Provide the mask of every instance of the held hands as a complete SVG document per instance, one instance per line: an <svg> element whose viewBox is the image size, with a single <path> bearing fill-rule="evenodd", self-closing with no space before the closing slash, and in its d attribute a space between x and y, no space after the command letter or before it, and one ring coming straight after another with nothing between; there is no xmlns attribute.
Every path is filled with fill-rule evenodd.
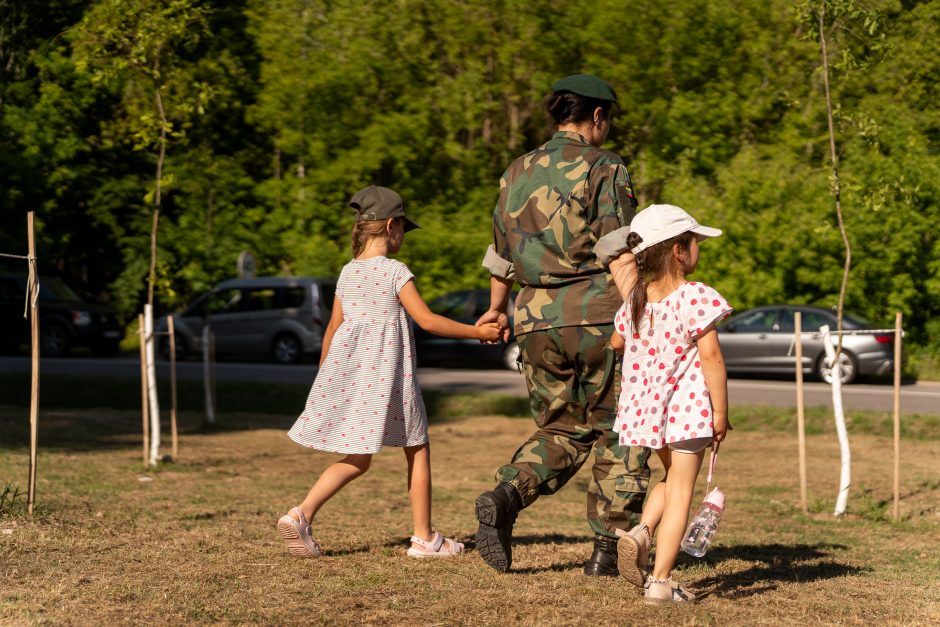
<svg viewBox="0 0 940 627"><path fill-rule="evenodd" d="M480 341L486 343L497 343L503 333L503 330L498 323L493 322L480 324L479 320L475 325L477 330L477 336Z"/></svg>
<svg viewBox="0 0 940 627"><path fill-rule="evenodd" d="M505 313L493 310L487 310L474 325L478 327L485 325L495 324L499 330L495 337L491 338L480 336L480 340L484 343L491 344L497 343L500 339L505 342L508 342L509 336L509 322L508 317Z"/></svg>

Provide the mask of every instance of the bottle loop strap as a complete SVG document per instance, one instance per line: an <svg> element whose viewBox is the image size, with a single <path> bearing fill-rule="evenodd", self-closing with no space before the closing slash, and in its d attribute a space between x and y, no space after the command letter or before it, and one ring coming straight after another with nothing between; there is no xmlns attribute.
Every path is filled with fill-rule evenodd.
<svg viewBox="0 0 940 627"><path fill-rule="evenodd" d="M717 461L718 448L720 443L716 442L715 441L710 457L709 471L707 477L707 484L705 493L706 497L709 493L714 471Z"/></svg>

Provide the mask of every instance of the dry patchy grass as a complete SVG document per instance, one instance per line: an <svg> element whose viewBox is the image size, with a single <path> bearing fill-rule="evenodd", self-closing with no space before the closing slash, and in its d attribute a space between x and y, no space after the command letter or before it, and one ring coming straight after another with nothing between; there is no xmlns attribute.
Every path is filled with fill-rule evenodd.
<svg viewBox="0 0 940 627"><path fill-rule="evenodd" d="M520 515L515 534L513 572L500 575L486 566L472 548L474 499L533 428L529 420L490 416L458 419L432 426L435 523L440 530L470 542L468 554L452 560L409 560L404 554L410 529L403 454L392 448L381 453L367 476L352 484L322 510L314 528L327 554L317 561L289 558L275 530L276 517L299 500L332 456L299 448L284 436L290 417L225 415L227 429L202 434L193 415L181 440L181 460L152 471L142 470L133 411L47 411L39 470L40 515L32 519L8 511L0 520L0 623L158 623L631 624L928 623L940 617L940 480L936 441L903 443L901 524L890 524L891 442L868 434L852 437L854 478L849 513L837 521L830 516L838 480L838 444L830 434L808 437L811 515L799 512L795 438L778 432L734 432L723 450L716 478L730 500L714 549L702 560L682 559L677 577L709 594L697 607L646 607L637 590L616 579L587 578L580 570L593 542L584 518L585 468L560 494L542 499ZM26 476L26 452L21 446L0 450L0 482ZM22 410L0 409L0 430L24 417Z"/></svg>

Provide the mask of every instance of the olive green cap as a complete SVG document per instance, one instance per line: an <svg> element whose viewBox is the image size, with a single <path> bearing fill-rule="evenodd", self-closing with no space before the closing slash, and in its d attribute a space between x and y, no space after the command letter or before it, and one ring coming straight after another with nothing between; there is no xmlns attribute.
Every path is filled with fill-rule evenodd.
<svg viewBox="0 0 940 627"><path fill-rule="evenodd" d="M604 101L617 102L617 97L615 92L609 84L598 77L588 74L577 74L565 77L554 82L552 86L553 93L566 91L586 97Z"/></svg>
<svg viewBox="0 0 940 627"><path fill-rule="evenodd" d="M357 221L363 221L386 220L391 218L402 217L405 222L404 231L420 228L418 224L408 217L405 213L401 196L397 192L385 187L371 185L357 192L349 202L349 206L357 212Z"/></svg>

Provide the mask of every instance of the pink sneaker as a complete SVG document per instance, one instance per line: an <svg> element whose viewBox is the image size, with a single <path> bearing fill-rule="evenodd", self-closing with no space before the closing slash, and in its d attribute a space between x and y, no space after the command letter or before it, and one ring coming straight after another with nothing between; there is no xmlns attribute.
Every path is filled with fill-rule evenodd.
<svg viewBox="0 0 940 627"><path fill-rule="evenodd" d="M411 536L411 542L420 546L417 547L413 546L408 549L407 556L417 558L440 557L453 557L463 552L464 544L448 538L445 538L438 532L434 530L431 542L425 541L417 536Z"/></svg>
<svg viewBox="0 0 940 627"><path fill-rule="evenodd" d="M279 519L277 527L279 532L284 539L289 553L294 556L304 558L316 558L321 556L321 548L312 535L311 525L306 519L300 507L295 507ZM299 521L292 517L291 513L297 513Z"/></svg>

